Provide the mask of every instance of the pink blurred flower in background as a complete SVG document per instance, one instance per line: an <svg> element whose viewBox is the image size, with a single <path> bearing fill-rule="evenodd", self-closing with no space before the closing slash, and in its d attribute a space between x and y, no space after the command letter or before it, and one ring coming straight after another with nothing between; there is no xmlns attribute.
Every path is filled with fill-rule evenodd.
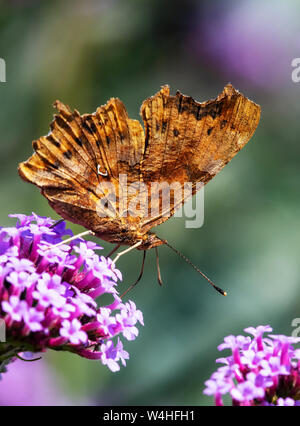
<svg viewBox="0 0 300 426"><path fill-rule="evenodd" d="M0 397L0 406L14 405L18 406L41 405L61 405L86 404L86 401L73 401L66 396L59 385L59 381L56 375L47 365L47 363L42 360L35 362L26 362L18 360L8 366L8 374L1 374Z"/></svg>
<svg viewBox="0 0 300 426"><path fill-rule="evenodd" d="M297 14L295 14L295 8L300 6L292 0L288 0L284 2L276 2L269 0L265 0L258 2L247 1L221 2L212 3L204 9L200 8L201 15L196 16L194 22L194 29L191 34L190 43L194 53L199 60L203 61L203 56L210 61L214 68L231 81L235 78L244 80L254 86L262 87L266 89L274 89L274 87L286 86L291 80L291 60L299 55L300 33Z"/></svg>

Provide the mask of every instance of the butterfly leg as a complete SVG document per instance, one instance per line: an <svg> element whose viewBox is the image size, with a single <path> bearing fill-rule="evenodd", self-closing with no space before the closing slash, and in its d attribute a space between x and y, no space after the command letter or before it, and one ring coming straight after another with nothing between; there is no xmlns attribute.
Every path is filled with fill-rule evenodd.
<svg viewBox="0 0 300 426"><path fill-rule="evenodd" d="M146 254L146 250L144 250L143 254L143 258L141 270L139 275L135 283L128 287L126 291L121 295L121 298L123 298L128 292L134 288L141 279L143 274L145 261Z"/></svg>
<svg viewBox="0 0 300 426"><path fill-rule="evenodd" d="M157 266L158 282L161 287L163 284L161 276L160 268L159 263L159 258L158 251L157 247L155 247L156 253L156 260Z"/></svg>
<svg viewBox="0 0 300 426"><path fill-rule="evenodd" d="M112 254L116 252L115 251L119 250L118 249L121 245L122 244L117 244L108 254L106 257L107 258L111 257Z"/></svg>
<svg viewBox="0 0 300 426"><path fill-rule="evenodd" d="M64 219L59 219L61 220L56 221L56 222L48 228L52 229L56 227L56 226L64 221Z"/></svg>

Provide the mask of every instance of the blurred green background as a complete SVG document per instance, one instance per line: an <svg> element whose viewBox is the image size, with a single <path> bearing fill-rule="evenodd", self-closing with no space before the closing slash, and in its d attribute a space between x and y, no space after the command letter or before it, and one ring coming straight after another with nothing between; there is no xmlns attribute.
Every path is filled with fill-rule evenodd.
<svg viewBox="0 0 300 426"><path fill-rule="evenodd" d="M172 218L157 229L158 236L167 239L195 263L219 285L228 291L228 298L221 297L191 268L166 247L160 248L160 261L164 284L161 289L157 284L154 253L149 254L143 280L129 296L144 313L145 327L141 327L138 339L125 345L130 354L128 366L113 374L99 363L68 354L49 352L41 362L28 364L17 362L9 367L10 371L0 387L0 404L99 404L122 405L178 404L199 405L213 404L212 398L203 395L204 383L215 369L215 359L220 356L216 348L226 335L240 333L249 325L270 324L276 333L292 334L292 319L300 316L299 296L300 196L300 136L299 108L300 84L292 81L291 59L300 56L299 2L290 0L200 1L117 0L55 1L0 1L0 56L6 60L6 83L0 83L0 150L1 225L14 224L8 213L35 213L57 217L36 188L22 181L17 175L17 165L32 153L31 141L47 133L53 112L52 104L57 98L83 113L91 112L115 95L124 102L131 118L139 118L139 109L143 100L157 92L162 84L170 84L172 93L178 90L200 101L215 98L229 80L244 94L262 106L262 118L253 139L205 189L205 223L201 229L184 229L184 219ZM135 251L120 259L119 265L124 277L120 292L137 278L142 254ZM111 247L103 242L106 254ZM74 232L82 229L72 225Z"/></svg>

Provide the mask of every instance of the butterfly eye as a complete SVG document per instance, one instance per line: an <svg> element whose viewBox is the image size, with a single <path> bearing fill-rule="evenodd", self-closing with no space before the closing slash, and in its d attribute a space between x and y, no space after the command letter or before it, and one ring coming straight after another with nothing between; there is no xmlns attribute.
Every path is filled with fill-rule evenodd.
<svg viewBox="0 0 300 426"><path fill-rule="evenodd" d="M106 169L104 173L102 171L101 173L100 166L99 164L97 167L97 174L99 174L103 176L108 176L108 173Z"/></svg>

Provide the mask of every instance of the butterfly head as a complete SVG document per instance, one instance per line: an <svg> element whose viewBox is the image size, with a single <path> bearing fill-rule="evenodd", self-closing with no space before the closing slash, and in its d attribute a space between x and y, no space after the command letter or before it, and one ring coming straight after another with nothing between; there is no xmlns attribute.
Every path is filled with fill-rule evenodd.
<svg viewBox="0 0 300 426"><path fill-rule="evenodd" d="M140 250L147 250L165 244L165 241L156 236L154 233L148 233L143 236L143 243L137 248Z"/></svg>

